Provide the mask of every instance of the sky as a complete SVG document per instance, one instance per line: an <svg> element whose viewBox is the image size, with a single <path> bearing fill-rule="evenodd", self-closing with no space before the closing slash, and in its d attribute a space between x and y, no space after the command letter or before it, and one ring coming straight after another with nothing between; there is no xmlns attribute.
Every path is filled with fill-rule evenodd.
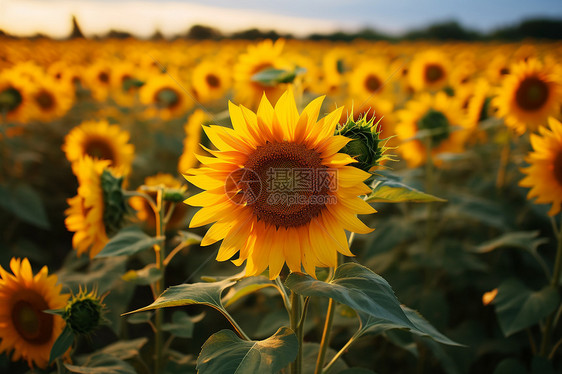
<svg viewBox="0 0 562 374"><path fill-rule="evenodd" d="M264 30L274 30L291 33L297 36L305 36L313 32L326 33L338 30L353 31L367 27L397 35L407 30L424 27L431 23L452 20L460 22L463 26L485 32L499 27L513 25L526 18L539 17L562 19L562 0L336 0L284 0L280 1L262 0L101 0L0 0L0 29L21 36L28 36L39 32L54 37L66 37L71 31L71 15L76 15L83 32L88 36L103 34L112 29L130 32L140 37L149 37L158 29L166 36L184 33L195 23L215 27L227 33L255 27Z"/></svg>

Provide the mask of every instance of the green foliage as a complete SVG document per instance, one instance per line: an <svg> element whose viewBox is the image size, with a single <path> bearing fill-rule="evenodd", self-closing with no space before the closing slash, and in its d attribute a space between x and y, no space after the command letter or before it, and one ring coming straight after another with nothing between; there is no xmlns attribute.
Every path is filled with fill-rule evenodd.
<svg viewBox="0 0 562 374"><path fill-rule="evenodd" d="M261 341L246 341L242 340L230 330L223 330L212 335L204 344L197 361L198 372L202 374L219 374L252 373L275 374L295 359L298 348L298 341L293 331L283 326L273 336Z"/></svg>
<svg viewBox="0 0 562 374"><path fill-rule="evenodd" d="M297 76L305 73L306 69L298 67L291 71L281 69L271 68L265 69L260 71L252 76L251 79L254 82L259 83L265 86L270 86L272 87L284 83L292 83Z"/></svg>
<svg viewBox="0 0 562 374"><path fill-rule="evenodd" d="M40 195L29 185L20 183L12 186L6 186L0 185L0 207L6 210L25 222L33 225L39 228L46 229L50 228L49 222L43 202Z"/></svg>
<svg viewBox="0 0 562 374"><path fill-rule="evenodd" d="M67 325L60 334L55 341L51 349L50 353L49 362L52 362L63 355L71 346L73 344L75 336L71 328Z"/></svg>
<svg viewBox="0 0 562 374"><path fill-rule="evenodd" d="M164 237L153 237L149 236L135 226L131 226L123 229L116 234L96 256L96 258L100 258L116 256L129 256L143 251L163 242Z"/></svg>
<svg viewBox="0 0 562 374"><path fill-rule="evenodd" d="M404 184L395 179L386 178L381 176L376 176L371 185L372 191L367 197L366 201L371 203L380 202L388 203L411 202L445 202L446 200L440 198L420 191Z"/></svg>

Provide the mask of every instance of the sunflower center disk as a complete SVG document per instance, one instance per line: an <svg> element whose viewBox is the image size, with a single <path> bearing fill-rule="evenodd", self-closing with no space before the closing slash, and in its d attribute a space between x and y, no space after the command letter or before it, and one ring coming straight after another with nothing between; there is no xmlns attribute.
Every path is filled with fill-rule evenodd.
<svg viewBox="0 0 562 374"><path fill-rule="evenodd" d="M376 92L381 87L381 83L380 80L376 77L372 75L369 75L365 81L365 86L368 91L372 92Z"/></svg>
<svg viewBox="0 0 562 374"><path fill-rule="evenodd" d="M562 186L562 151L560 151L555 158L553 164L553 174L557 182Z"/></svg>
<svg viewBox="0 0 562 374"><path fill-rule="evenodd" d="M549 93L549 86L543 81L536 77L529 77L522 81L517 89L515 99L519 107L525 110L532 111L540 109L547 101Z"/></svg>
<svg viewBox="0 0 562 374"><path fill-rule="evenodd" d="M444 76L444 72L441 66L440 66L436 64L428 64L425 69L425 77L427 82L432 83L439 81Z"/></svg>
<svg viewBox="0 0 562 374"><path fill-rule="evenodd" d="M51 109L55 106L55 101L53 97L50 93L45 90L41 90L35 97L35 99L37 103L41 109L47 111Z"/></svg>
<svg viewBox="0 0 562 374"><path fill-rule="evenodd" d="M53 316L42 311L50 308L42 297L34 292L24 295L25 300L19 300L13 306L11 315L14 326L21 337L29 343L39 345L48 342L51 338L54 325Z"/></svg>
<svg viewBox="0 0 562 374"><path fill-rule="evenodd" d="M212 74L208 74L205 78L206 82L210 87L215 88L219 87L220 85L220 81L218 77L216 75Z"/></svg>
<svg viewBox="0 0 562 374"><path fill-rule="evenodd" d="M421 130L428 130L432 146L436 146L449 137L450 130L450 126L448 120L444 114L440 112L433 109L430 109L418 122L418 128Z"/></svg>
<svg viewBox="0 0 562 374"><path fill-rule="evenodd" d="M10 87L0 92L0 109L5 109L9 112L13 111L19 107L23 100L21 93L15 88Z"/></svg>
<svg viewBox="0 0 562 374"><path fill-rule="evenodd" d="M327 168L322 162L320 154L302 144L284 143L267 143L262 146L258 146L254 153L250 155L247 162L235 178L242 196L241 200L253 208L254 213L257 218L277 227L297 227L307 224L323 210L328 203L335 203L336 196L332 193L337 188L336 170Z"/></svg>
<svg viewBox="0 0 562 374"><path fill-rule="evenodd" d="M170 88L163 88L156 93L154 99L157 107L162 108L167 108L171 109L175 107L179 104L180 99L178 93L174 90Z"/></svg>
<svg viewBox="0 0 562 374"><path fill-rule="evenodd" d="M113 162L115 162L114 152L111 148L107 143L108 142L98 139L91 139L85 146L85 153L89 155L94 158L105 160L110 160Z"/></svg>

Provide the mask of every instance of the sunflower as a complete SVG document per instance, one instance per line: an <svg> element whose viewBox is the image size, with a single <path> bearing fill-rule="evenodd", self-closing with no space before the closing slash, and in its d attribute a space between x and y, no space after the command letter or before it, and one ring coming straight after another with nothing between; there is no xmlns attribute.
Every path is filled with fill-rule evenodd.
<svg viewBox="0 0 562 374"><path fill-rule="evenodd" d="M144 84L144 80L135 65L127 61L118 63L114 68L110 78L111 92L111 96L117 104L123 107L131 107L137 102L138 98L137 96L140 88Z"/></svg>
<svg viewBox="0 0 562 374"><path fill-rule="evenodd" d="M536 59L531 58L527 61L520 61L512 66L511 73L504 78L495 98L492 103L497 109L497 116L505 119L505 124L519 134L524 133L527 129L533 132L541 125L545 124L548 117L558 115L562 98L562 85L559 78L555 73L555 66L548 64L543 64Z"/></svg>
<svg viewBox="0 0 562 374"><path fill-rule="evenodd" d="M81 158L73 164L73 171L77 178L79 183L77 195L67 200L69 207L65 212L66 217L65 222L67 229L74 233L72 241L73 247L81 254L89 251L90 258L95 257L103 248L108 241L109 236L118 230L121 226L125 210L123 199L120 190L122 179L119 172L114 169L110 168L110 161L94 159L86 155Z"/></svg>
<svg viewBox="0 0 562 374"><path fill-rule="evenodd" d="M150 118L158 117L165 121L182 115L193 106L194 102L186 91L186 87L184 83L178 81L174 77L178 74L172 73L170 74L155 74L150 76L140 90L140 99L141 103L147 106L145 114Z"/></svg>
<svg viewBox="0 0 562 374"><path fill-rule="evenodd" d="M387 63L379 59L370 59L362 62L350 73L349 86L350 95L361 100L369 100L372 98L378 98L388 96L393 86L389 82L390 74Z"/></svg>
<svg viewBox="0 0 562 374"><path fill-rule="evenodd" d="M103 102L107 99L110 89L112 70L112 65L106 62L96 62L88 66L85 72L85 82L93 97L96 101Z"/></svg>
<svg viewBox="0 0 562 374"><path fill-rule="evenodd" d="M45 265L34 277L29 261L26 257L23 260L12 258L10 262L11 274L0 266L0 352L13 352L12 357L14 361L21 359L26 360L31 368L35 365L41 368L46 368L49 361L49 357L52 346L64 327L64 323L62 317L51 314L44 313L45 310L60 309L64 307L68 298L68 294L61 294L62 285L57 283L57 275L48 275L48 270Z"/></svg>
<svg viewBox="0 0 562 374"><path fill-rule="evenodd" d="M155 175L145 178L144 186L154 187L159 186L184 192L187 188L171 174L163 173L159 173ZM130 204L137 212L137 217L142 221L146 222L149 227L155 227L156 222L154 212L144 197L134 196L129 199ZM186 205L178 204L174 209L167 225L168 228L176 228L183 223L183 219L186 215L187 209ZM147 192L154 199L156 199L156 192ZM164 212L168 211L170 203L166 203L164 207Z"/></svg>
<svg viewBox="0 0 562 374"><path fill-rule="evenodd" d="M40 81L36 82L36 86L33 93L33 99L36 109L36 117L43 122L48 122L54 119L64 116L72 106L74 101L74 92L70 86L59 83L48 75L43 75Z"/></svg>
<svg viewBox="0 0 562 374"><path fill-rule="evenodd" d="M490 85L486 79L481 78L476 81L475 86L471 95L468 99L466 107L466 114L465 118L466 122L466 127L472 129L474 132L475 137L483 141L486 139L486 132L478 128L479 123L495 115L493 108L490 104L492 99L490 95Z"/></svg>
<svg viewBox="0 0 562 374"><path fill-rule="evenodd" d="M439 166L440 162L434 157L441 153L458 153L463 151L464 144L468 135L466 124L462 119L462 113L455 99L447 96L444 92L438 92L435 96L428 93L423 94L417 99L412 100L407 103L405 108L397 113L398 121L395 129L397 137L401 144L398 149L410 167L418 167L426 162L428 153L427 142L431 147L431 155L434 162ZM421 130L428 132L419 140Z"/></svg>
<svg viewBox="0 0 562 374"><path fill-rule="evenodd" d="M214 157L198 156L203 166L186 172L185 179L206 191L186 199L186 204L203 207L191 218L190 227L198 227L214 222L202 240L202 245L209 245L223 239L217 257L218 262L230 259L239 251L239 256L232 261L239 266L246 260L246 276L261 274L269 265L269 279L278 277L285 262L292 272L304 271L315 277L315 267L336 267L338 252L351 257L344 229L359 233L372 232L356 215L376 212L371 206L358 197L371 191L363 182L370 174L347 164L356 162L351 156L337 152L351 140L334 134L343 107L317 121L324 97L313 100L299 116L292 90L285 92L273 107L264 94L256 114L245 107L230 104L229 108L233 129L217 126L204 127L205 132L218 151L208 150Z"/></svg>
<svg viewBox="0 0 562 374"><path fill-rule="evenodd" d="M196 156L200 152L198 147L201 140L202 125L210 121L209 115L204 111L200 109L196 109L189 117L184 127L185 137L183 143L183 152L179 159L178 166L178 172L183 173L193 167L195 167L198 162Z"/></svg>
<svg viewBox="0 0 562 374"><path fill-rule="evenodd" d="M429 50L415 55L408 72L409 81L413 89L417 91L430 90L438 90L444 87L447 83L450 72L450 61L448 56L440 50Z"/></svg>
<svg viewBox="0 0 562 374"><path fill-rule="evenodd" d="M273 100L277 100L287 88L287 84L279 84L271 86L256 82L253 77L258 73L267 69L281 69L288 68L287 63L280 57L285 43L283 39L279 39L274 43L270 40L265 40L255 45L248 46L246 53L240 55L238 61L234 67L234 92L236 100L241 103L252 108L256 107L264 93Z"/></svg>
<svg viewBox="0 0 562 374"><path fill-rule="evenodd" d="M4 122L3 117L7 122L26 123L35 115L35 108L33 104L33 93L35 86L30 80L13 71L4 71L0 76L0 121Z"/></svg>
<svg viewBox="0 0 562 374"><path fill-rule="evenodd" d="M121 130L118 125L110 125L106 120L100 121L84 121L78 126L72 129L66 136L62 149L65 153L68 160L72 163L76 162L85 155L104 160L109 160L112 166L121 169L126 175L130 171L132 162L134 158L134 146L128 143L130 135L126 130Z"/></svg>
<svg viewBox="0 0 562 374"><path fill-rule="evenodd" d="M231 86L231 75L229 70L224 65L218 64L214 61L204 60L193 69L192 80L193 89L197 94L198 99L204 104L220 98L224 96Z"/></svg>
<svg viewBox="0 0 562 374"><path fill-rule="evenodd" d="M539 127L539 134L531 134L530 138L533 149L533 152L529 153L526 159L530 166L521 170L526 176L519 182L519 186L531 188L527 196L528 200L536 197L535 203L544 204L552 203L552 206L548 213L552 217L560 212L562 201L562 123L551 116L548 120L549 128Z"/></svg>

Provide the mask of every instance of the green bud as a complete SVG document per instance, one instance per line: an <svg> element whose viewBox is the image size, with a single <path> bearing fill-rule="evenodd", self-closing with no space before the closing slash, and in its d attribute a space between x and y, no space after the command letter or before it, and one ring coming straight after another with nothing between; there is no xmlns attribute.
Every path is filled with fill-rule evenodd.
<svg viewBox="0 0 562 374"><path fill-rule="evenodd" d="M94 291L88 293L86 290L80 290L79 295L74 295L68 303L63 314L63 318L72 331L76 334L86 335L91 333L100 326L103 320L102 314L104 309L104 305L100 297L98 297L96 292Z"/></svg>
<svg viewBox="0 0 562 374"><path fill-rule="evenodd" d="M446 116L441 112L433 109L429 109L421 119L417 122L418 129L427 131L431 140L432 147L435 147L448 138L451 131L451 127Z"/></svg>
<svg viewBox="0 0 562 374"><path fill-rule="evenodd" d="M186 199L185 188L165 188L163 191L163 200L178 203L176 202L181 202Z"/></svg>

